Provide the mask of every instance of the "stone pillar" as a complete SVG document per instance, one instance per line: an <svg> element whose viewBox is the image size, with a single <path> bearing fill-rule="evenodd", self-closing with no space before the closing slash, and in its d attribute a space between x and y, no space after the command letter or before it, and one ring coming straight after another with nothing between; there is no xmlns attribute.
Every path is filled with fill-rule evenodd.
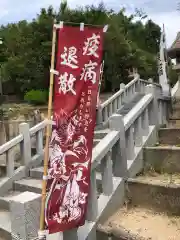
<svg viewBox="0 0 180 240"><path fill-rule="evenodd" d="M103 123L103 121L102 108L100 107L95 111L97 111L96 114L97 112L96 119L96 124L98 125Z"/></svg>
<svg viewBox="0 0 180 240"><path fill-rule="evenodd" d="M146 88L145 92L147 93L145 94L152 94L153 96L153 101L151 106L149 119L150 125L154 125L158 126L159 124L159 119L158 115L159 117L158 101L157 95L156 86L151 84L152 85L147 85Z"/></svg>
<svg viewBox="0 0 180 240"><path fill-rule="evenodd" d="M125 102L126 104L127 98L127 92L125 90L125 84L123 83L120 84L120 89L123 90L124 90L124 94L122 100L123 105Z"/></svg>
<svg viewBox="0 0 180 240"><path fill-rule="evenodd" d="M21 123L19 126L19 131L21 135L22 133L23 137L23 142L21 144L21 148L22 164L24 165L28 165L31 161L31 141L29 129L29 124L25 123Z"/></svg>
<svg viewBox="0 0 180 240"><path fill-rule="evenodd" d="M113 166L113 170L114 176L119 177L126 177L128 173L127 168L127 160L126 149L125 132L123 118L122 116L118 114L114 114L110 119L109 124L111 130L115 130L120 132L120 138L113 148L112 151L112 158L114 163Z"/></svg>
<svg viewBox="0 0 180 240"><path fill-rule="evenodd" d="M13 240L18 239L27 240L31 240L37 237L38 236L39 226L40 214L41 200L41 196L42 195L31 192L24 192L14 197L13 198L10 203L11 223L11 230L12 238Z"/></svg>

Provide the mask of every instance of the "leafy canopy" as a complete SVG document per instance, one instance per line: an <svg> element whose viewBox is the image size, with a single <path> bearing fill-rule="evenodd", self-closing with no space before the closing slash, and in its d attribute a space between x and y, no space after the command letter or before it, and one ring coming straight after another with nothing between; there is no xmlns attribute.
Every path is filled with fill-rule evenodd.
<svg viewBox="0 0 180 240"><path fill-rule="evenodd" d="M47 89L48 87L51 51L52 29L54 18L58 21L62 20L68 22L84 22L88 24L100 25L109 24L108 32L105 34L104 53L103 52L105 63L102 90L113 90L119 87L120 82L128 83L128 70L134 67L137 68L142 77L146 78L151 77L157 78L156 60L156 56L159 49L160 27L151 20L147 20L145 24L142 23L142 19L146 19L147 16L141 11L136 10L135 14L127 17L123 8L118 13L111 10L107 10L101 2L98 7L92 6L87 6L83 8L69 9L66 3L62 3L56 12L51 5L48 9L43 8L35 19L30 22L23 20L19 22L0 27L0 35L3 39L3 45L0 45L0 54L1 76L3 80L3 89L5 94L12 93L22 96L28 91L32 90Z"/></svg>

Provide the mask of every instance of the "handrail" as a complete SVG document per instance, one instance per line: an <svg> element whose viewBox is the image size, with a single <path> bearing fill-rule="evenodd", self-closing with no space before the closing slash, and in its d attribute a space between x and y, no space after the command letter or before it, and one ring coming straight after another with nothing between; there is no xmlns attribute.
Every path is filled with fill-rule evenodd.
<svg viewBox="0 0 180 240"><path fill-rule="evenodd" d="M139 79L140 81L146 83L147 84L151 84L161 88L161 85L159 83L151 82L148 81L143 79Z"/></svg>
<svg viewBox="0 0 180 240"><path fill-rule="evenodd" d="M101 104L101 109L105 108L108 104L109 106L109 102L110 103L123 93L124 93L124 89L120 89L119 91L114 94L108 99Z"/></svg>
<svg viewBox="0 0 180 240"><path fill-rule="evenodd" d="M3 154L10 149L14 147L18 144L22 142L23 140L23 135L21 134L19 135L7 142L0 146L0 155Z"/></svg>
<svg viewBox="0 0 180 240"><path fill-rule="evenodd" d="M126 85L125 84L125 89L127 89L133 85L133 84L139 80L139 76L138 74L135 78Z"/></svg>
<svg viewBox="0 0 180 240"><path fill-rule="evenodd" d="M129 128L138 117L145 109L153 99L153 95L152 94L148 94L146 95L136 104L136 108L133 108L124 118L124 123L125 131Z"/></svg>
<svg viewBox="0 0 180 240"><path fill-rule="evenodd" d="M30 130L30 136L34 135L35 133L42 129L46 127L48 121L47 120L46 118L45 120L44 120L31 128L30 128L29 132Z"/></svg>
<svg viewBox="0 0 180 240"><path fill-rule="evenodd" d="M119 96L122 94L130 87L139 80L139 75L137 76L130 82L126 85L125 84L125 88L123 89L121 89L117 92L111 96L111 97L101 104L101 109L102 109L104 108L117 98Z"/></svg>

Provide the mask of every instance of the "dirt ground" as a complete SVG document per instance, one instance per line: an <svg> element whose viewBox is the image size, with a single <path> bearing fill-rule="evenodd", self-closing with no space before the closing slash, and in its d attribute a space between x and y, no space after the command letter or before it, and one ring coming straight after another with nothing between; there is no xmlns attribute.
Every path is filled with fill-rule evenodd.
<svg viewBox="0 0 180 240"><path fill-rule="evenodd" d="M115 215L110 218L106 224L107 225L114 228L122 227L126 229L132 234L134 234L140 237L142 237L148 240L179 240L180 238L180 217L170 216L165 215L167 214L154 212L153 210L149 210L141 208L134 207L128 210L125 208L121 208Z"/></svg>

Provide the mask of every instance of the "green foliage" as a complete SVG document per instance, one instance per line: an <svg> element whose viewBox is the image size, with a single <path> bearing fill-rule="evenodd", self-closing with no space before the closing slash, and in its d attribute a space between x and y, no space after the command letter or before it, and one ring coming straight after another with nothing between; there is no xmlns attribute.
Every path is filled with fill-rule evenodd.
<svg viewBox="0 0 180 240"><path fill-rule="evenodd" d="M43 104L47 103L48 95L47 91L45 90L31 90L27 92L26 93L24 96L24 100L29 103L37 105L39 104Z"/></svg>
<svg viewBox="0 0 180 240"><path fill-rule="evenodd" d="M111 10L107 10L101 2L98 7L92 6L87 6L83 8L69 9L66 3L62 3L57 13L51 6L47 9L42 8L38 16L30 22L24 21L0 27L0 35L5 42L0 46L0 61L2 78L4 82L8 82L8 86L11 86L11 91L22 97L25 91L44 89L48 89L51 51L52 29L54 18L58 21L62 20L68 22L75 22L77 23L84 22L88 24L101 25L108 24L110 27L105 35L104 46L104 56L105 64L104 69L103 90L109 90L118 88L121 82L127 83L129 81L128 76L128 70L132 68L137 68L141 75L146 78L150 77L157 78L156 60L156 56L159 49L160 27L150 20L143 24L141 20L145 20L147 16L140 10L136 10L136 14L127 17L124 8L117 12ZM5 88L3 93L8 94L8 88Z"/></svg>

